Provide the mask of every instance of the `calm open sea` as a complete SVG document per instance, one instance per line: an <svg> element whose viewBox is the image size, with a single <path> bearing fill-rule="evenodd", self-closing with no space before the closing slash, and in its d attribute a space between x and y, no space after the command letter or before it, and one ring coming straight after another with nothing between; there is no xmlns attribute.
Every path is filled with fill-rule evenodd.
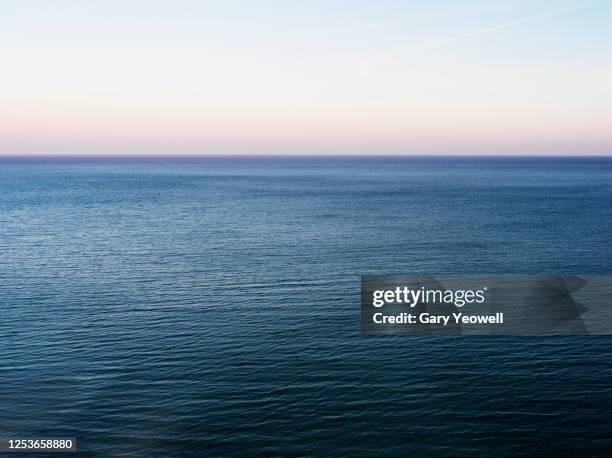
<svg viewBox="0 0 612 458"><path fill-rule="evenodd" d="M76 436L82 454L162 456L364 456L546 454L609 454L612 449L612 337L502 338L360 337L360 274L528 273L612 274L612 159L553 158L300 158L112 159L0 159L0 435Z"/></svg>

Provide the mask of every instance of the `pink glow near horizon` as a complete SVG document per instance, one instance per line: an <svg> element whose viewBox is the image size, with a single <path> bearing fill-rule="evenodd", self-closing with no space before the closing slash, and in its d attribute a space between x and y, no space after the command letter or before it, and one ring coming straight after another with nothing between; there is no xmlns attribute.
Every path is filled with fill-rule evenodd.
<svg viewBox="0 0 612 458"><path fill-rule="evenodd" d="M222 27L211 25L197 36L183 37L175 30L150 31L147 39L113 34L112 7L106 19L90 25L99 35L91 36L79 29L71 32L81 41L61 36L62 27L53 23L31 24L17 1L12 12L24 22L12 20L14 46L0 48L4 68L0 75L0 154L478 154L612 154L612 97L609 42L602 38L609 29L598 19L608 5L599 1L550 10L550 1L524 12L518 1L515 10L495 10L475 0L459 23L432 11L407 11L406 25L377 10L338 14L331 29L305 20L284 4L273 3L287 24L272 24L268 41L256 42L251 38L229 42ZM233 15L234 23L226 27L249 36L262 18L242 18L239 11L225 11L221 3L212 1L208 13ZM377 14L378 34L365 42L359 38L368 31L368 13ZM404 31L413 17L408 12L430 18L431 24ZM345 31L334 41L320 41L317 32L330 34L332 29ZM38 27L30 38L16 38L19 32ZM391 40L380 34L408 34ZM431 35L442 34L452 38L433 40ZM173 19L180 25L188 19L182 16ZM151 28L160 18L148 17ZM327 11L324 2L316 7ZM285 28L293 22L296 30Z"/></svg>

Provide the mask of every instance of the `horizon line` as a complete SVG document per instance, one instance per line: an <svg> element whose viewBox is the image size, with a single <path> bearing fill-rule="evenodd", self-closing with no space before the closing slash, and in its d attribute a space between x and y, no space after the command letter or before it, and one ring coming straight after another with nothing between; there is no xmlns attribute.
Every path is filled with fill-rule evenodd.
<svg viewBox="0 0 612 458"><path fill-rule="evenodd" d="M373 153L335 153L331 154L311 153L301 153L297 154L287 153L272 153L252 154L236 153L196 154L148 153L144 154L134 153L119 154L115 153L99 154L53 153L46 154L42 153L25 153L10 154L0 153L0 160L5 159L194 159L217 158L221 159L276 158L368 158L372 159L381 158L511 158L612 158L612 153L592 154L557 154L535 153L503 153L499 154L465 153L436 153L432 154L414 153L403 153L395 154L383 153L379 154Z"/></svg>

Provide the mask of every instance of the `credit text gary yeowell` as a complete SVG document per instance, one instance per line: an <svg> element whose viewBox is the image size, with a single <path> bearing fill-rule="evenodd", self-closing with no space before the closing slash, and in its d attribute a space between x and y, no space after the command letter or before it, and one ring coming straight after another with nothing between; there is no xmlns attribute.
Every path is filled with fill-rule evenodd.
<svg viewBox="0 0 612 458"><path fill-rule="evenodd" d="M437 304L453 305L460 308L468 304L481 304L485 302L487 287L476 290L434 290L423 287L416 289L405 287L398 287L390 290L373 290L372 303L373 307L380 308L387 304L401 304L413 308L418 305ZM373 322L377 324L439 324L445 326L451 322L458 324L503 324L503 313L497 313L493 315L467 315L462 312L455 312L448 314L434 314L423 312L417 314L404 312L392 315L386 315L381 312L377 312L372 315Z"/></svg>

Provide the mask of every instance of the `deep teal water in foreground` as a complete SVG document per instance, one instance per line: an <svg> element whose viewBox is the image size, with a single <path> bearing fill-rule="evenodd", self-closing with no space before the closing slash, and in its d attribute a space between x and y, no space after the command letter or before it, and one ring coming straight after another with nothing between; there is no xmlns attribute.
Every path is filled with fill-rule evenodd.
<svg viewBox="0 0 612 458"><path fill-rule="evenodd" d="M203 159L73 160L0 159L0 435L76 436L81 454L163 456L361 456L504 455L609 455L612 447L612 339L604 337L520 338L369 338L360 336L359 278L361 274L526 273L612 274L612 159L326 158Z"/></svg>

